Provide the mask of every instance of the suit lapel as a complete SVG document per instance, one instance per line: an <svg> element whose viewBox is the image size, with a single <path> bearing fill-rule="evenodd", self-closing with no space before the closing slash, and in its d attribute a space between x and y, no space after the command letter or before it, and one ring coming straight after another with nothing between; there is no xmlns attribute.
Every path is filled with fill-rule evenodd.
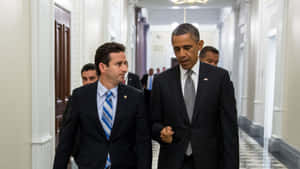
<svg viewBox="0 0 300 169"><path fill-rule="evenodd" d="M118 98L117 102L116 109L115 117L112 130L111 133L111 138L115 137L116 136L116 132L120 130L118 129L120 126L121 121L120 120L120 116L123 114L121 113L124 109L124 105L126 104L125 100L126 94L125 89L123 84L120 84L118 88Z"/></svg>
<svg viewBox="0 0 300 169"><path fill-rule="evenodd" d="M188 125L189 121L189 120L185 103L182 90L180 69L178 65L175 69L175 73L174 71L172 78L173 82L172 84L176 84L174 85L175 89L170 91L174 92L174 98L177 98L177 102L179 106L181 114L184 120ZM178 97L175 96L180 96ZM170 86L172 86L171 84Z"/></svg>
<svg viewBox="0 0 300 169"><path fill-rule="evenodd" d="M96 123L99 132L101 136L102 135L104 137L105 137L105 133L103 128L102 125L98 112L99 112L99 108L101 108L97 106L97 96L98 92L97 94L98 90L97 92L98 86L98 80L97 83L96 81L94 85L93 83L93 89L92 87L91 95L95 96L94 97L92 104L93 110L92 112L94 112L93 115L94 117L92 118L97 119L96 121L97 125Z"/></svg>
<svg viewBox="0 0 300 169"><path fill-rule="evenodd" d="M202 102L203 97L202 97L204 92L203 90L203 86L205 82L203 79L206 78L207 74L209 71L209 69L208 69L206 64L204 64L201 62L200 61L199 75L197 91L196 97L194 105L195 105L194 108L192 120L192 122L194 122L198 115L200 111L197 111L200 109Z"/></svg>
<svg viewBox="0 0 300 169"><path fill-rule="evenodd" d="M128 80L127 84L130 85L134 84L133 83L133 79L131 78L133 78L131 74L132 73L128 73L128 79L126 80Z"/></svg>

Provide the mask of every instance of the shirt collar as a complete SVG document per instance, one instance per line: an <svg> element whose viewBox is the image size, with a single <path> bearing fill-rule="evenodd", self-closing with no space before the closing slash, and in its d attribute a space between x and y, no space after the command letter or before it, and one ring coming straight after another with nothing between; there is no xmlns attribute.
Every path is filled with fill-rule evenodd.
<svg viewBox="0 0 300 169"><path fill-rule="evenodd" d="M97 92L100 96L101 97L105 95L108 90L103 84L102 86L102 82L101 84L100 80L98 80L98 87ZM113 97L117 96L118 85L114 88L110 89L111 93L112 91L112 95Z"/></svg>
<svg viewBox="0 0 300 169"><path fill-rule="evenodd" d="M190 69L194 72L192 73L197 75L199 71L200 64L200 60L199 57L196 63L196 64ZM184 77L186 73L188 70L183 68L180 64L179 67L180 67L180 71L181 77Z"/></svg>
<svg viewBox="0 0 300 169"><path fill-rule="evenodd" d="M126 72L124 76L125 81L128 77L128 72Z"/></svg>

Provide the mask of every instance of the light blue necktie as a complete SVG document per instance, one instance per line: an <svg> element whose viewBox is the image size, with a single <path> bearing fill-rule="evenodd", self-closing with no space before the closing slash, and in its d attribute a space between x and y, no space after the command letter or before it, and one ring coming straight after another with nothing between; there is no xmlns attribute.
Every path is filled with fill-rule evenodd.
<svg viewBox="0 0 300 169"><path fill-rule="evenodd" d="M111 131L113 124L113 115L112 117L113 109L112 97L112 93L111 91L107 91L105 95L106 95L106 97L103 106L103 112L101 120L103 128L104 129L107 140L109 140L111 132ZM111 167L111 162L109 153L108 152L105 168L103 169L107 169Z"/></svg>
<svg viewBox="0 0 300 169"><path fill-rule="evenodd" d="M149 81L149 90L152 90L152 78L154 77L150 76Z"/></svg>

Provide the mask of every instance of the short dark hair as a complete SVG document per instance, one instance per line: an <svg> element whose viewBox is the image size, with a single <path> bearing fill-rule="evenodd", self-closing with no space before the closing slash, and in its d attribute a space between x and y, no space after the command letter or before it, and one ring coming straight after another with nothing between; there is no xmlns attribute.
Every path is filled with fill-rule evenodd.
<svg viewBox="0 0 300 169"><path fill-rule="evenodd" d="M206 46L201 50L200 54L200 58L205 58L206 53L209 51L219 55L219 52L215 47L211 46Z"/></svg>
<svg viewBox="0 0 300 169"><path fill-rule="evenodd" d="M189 33L190 34L192 39L196 42L199 42L200 38L200 36L199 32L197 28L191 24L187 23L183 23L185 24L181 24L175 28L176 29L172 32L172 36L171 39L173 43L173 37L176 36L185 34Z"/></svg>
<svg viewBox="0 0 300 169"><path fill-rule="evenodd" d="M97 73L99 76L101 73L99 69L99 63L102 63L108 66L109 66L109 62L111 58L110 57L110 53L114 53L125 52L125 46L119 43L113 42L107 42L109 43L105 43L99 47L98 48L96 51L95 58L95 62Z"/></svg>
<svg viewBox="0 0 300 169"><path fill-rule="evenodd" d="M96 70L96 68L95 64L91 63L87 63L89 64L86 64L82 67L81 72L81 74L86 71L92 70Z"/></svg>

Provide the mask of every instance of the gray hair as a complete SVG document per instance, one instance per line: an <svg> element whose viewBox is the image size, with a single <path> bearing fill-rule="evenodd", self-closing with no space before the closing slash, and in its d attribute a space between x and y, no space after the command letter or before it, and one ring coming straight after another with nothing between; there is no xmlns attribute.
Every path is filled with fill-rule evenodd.
<svg viewBox="0 0 300 169"><path fill-rule="evenodd" d="M172 33L172 40L173 42L173 37L176 36L185 34L189 33L190 34L192 39L196 42L199 42L200 38L199 32L197 28L191 24L187 23L183 23L185 24L181 24L175 28L175 29Z"/></svg>

